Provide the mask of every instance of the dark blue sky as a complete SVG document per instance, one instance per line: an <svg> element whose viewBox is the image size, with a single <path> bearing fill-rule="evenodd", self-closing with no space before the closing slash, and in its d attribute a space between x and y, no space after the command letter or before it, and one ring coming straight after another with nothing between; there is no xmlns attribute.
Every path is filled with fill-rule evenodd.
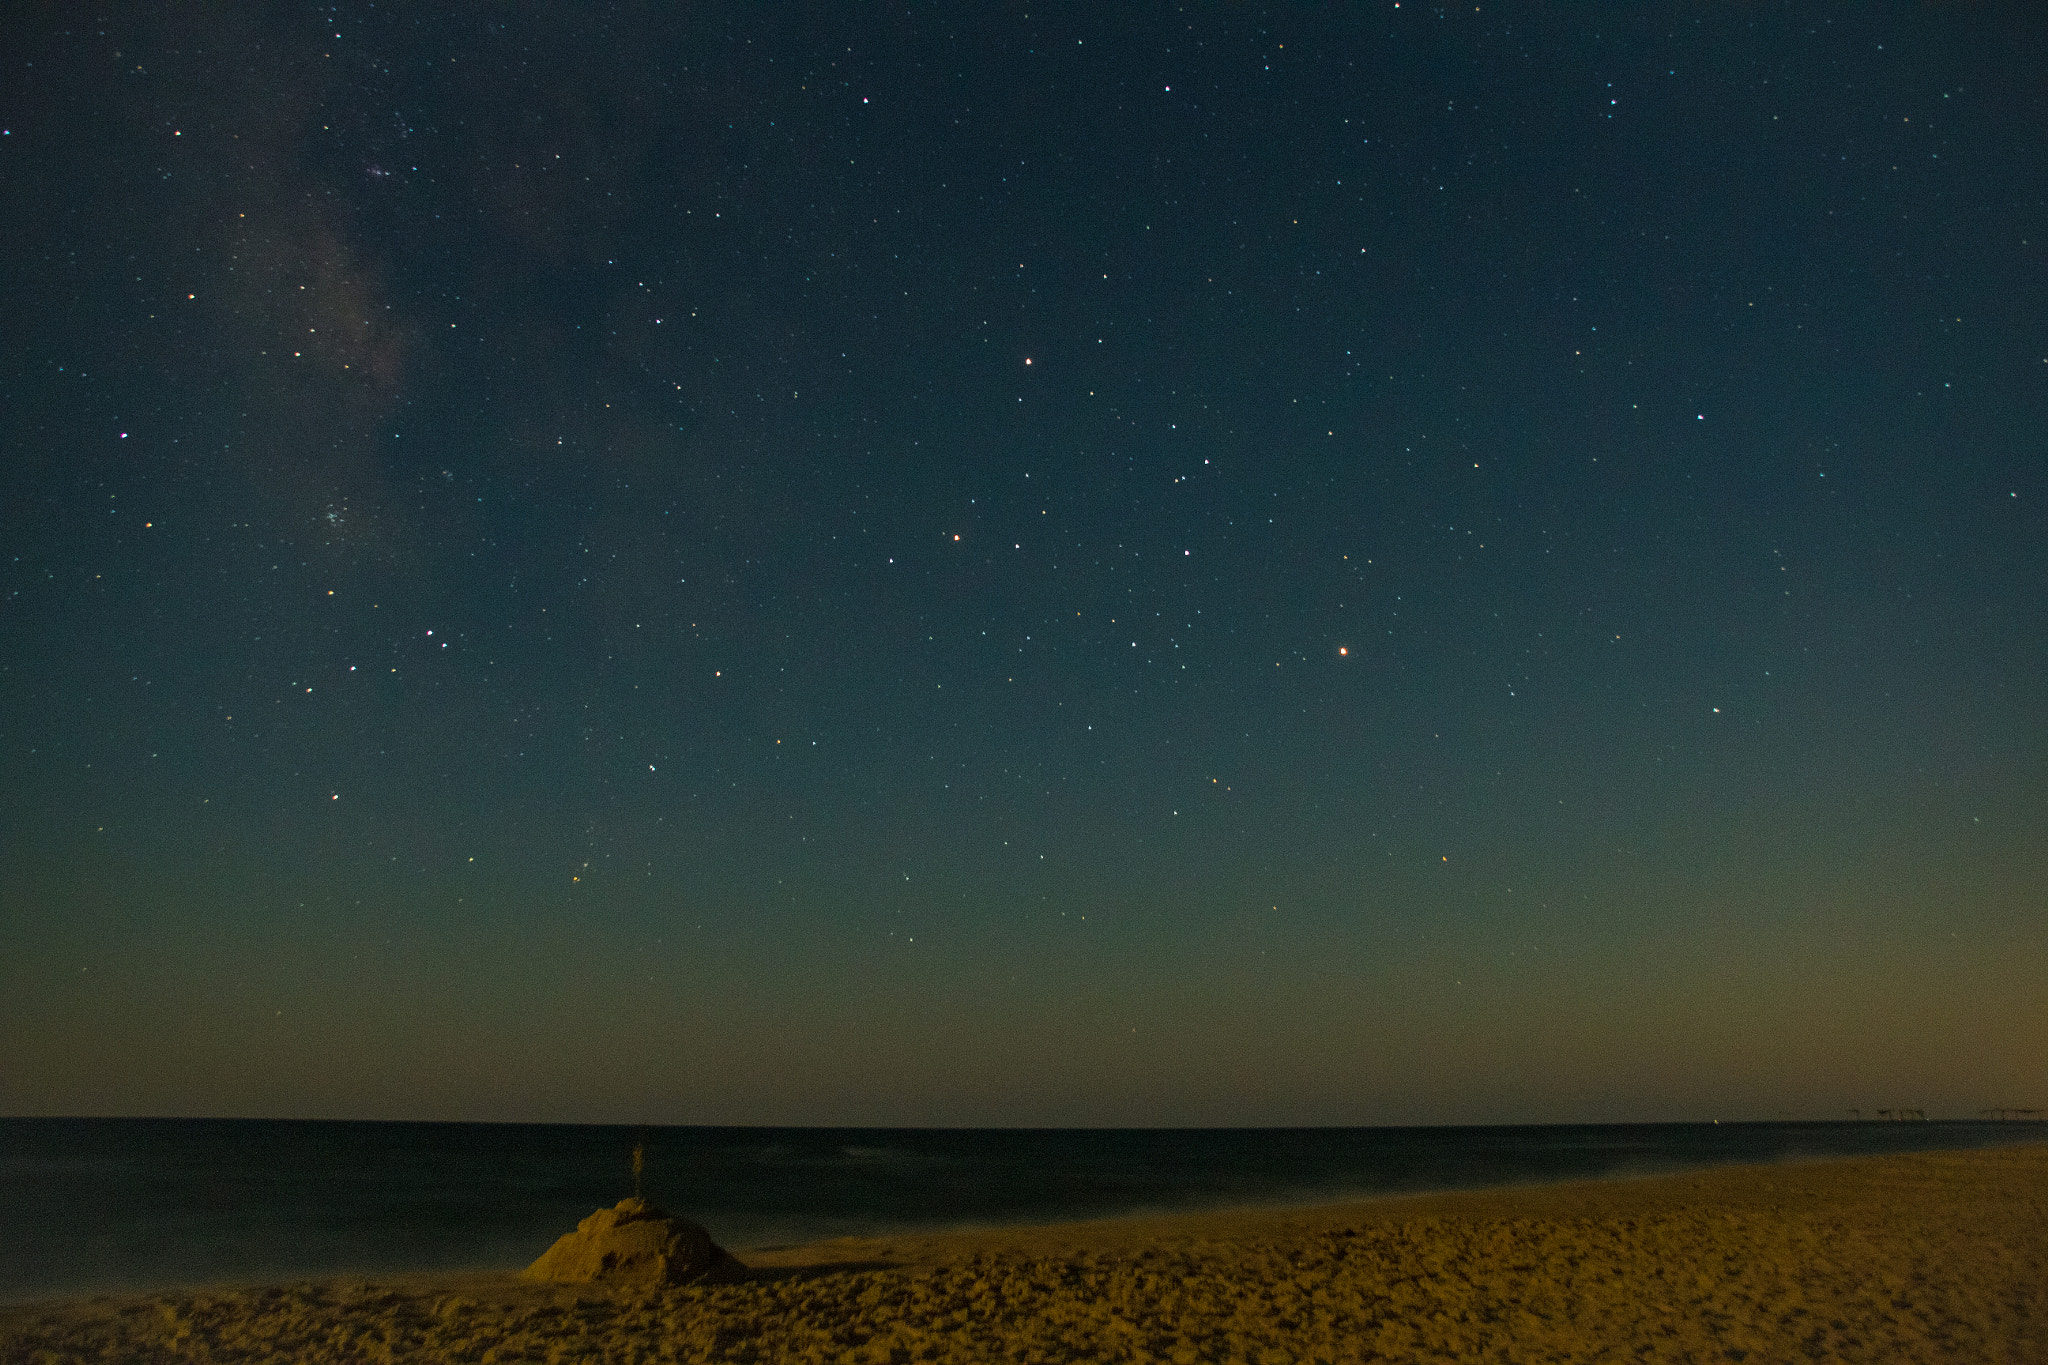
<svg viewBox="0 0 2048 1365"><path fill-rule="evenodd" d="M2048 1044L2047 765L2048 182L2043 17L2029 7L1396 7L1089 7L243 6L43 13L11 26L0 148L8 252L0 436L7 555L0 639L2 1109L19 1112L827 1123L1307 1123L1726 1117L2039 1103Z"/></svg>

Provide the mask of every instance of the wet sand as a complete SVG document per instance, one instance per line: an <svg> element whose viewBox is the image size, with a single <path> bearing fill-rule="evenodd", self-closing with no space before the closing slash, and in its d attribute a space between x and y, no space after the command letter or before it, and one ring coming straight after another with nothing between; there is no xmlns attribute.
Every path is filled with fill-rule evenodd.
<svg viewBox="0 0 2048 1365"><path fill-rule="evenodd" d="M1740 1168L1653 1179L1519 1188L1278 1211L1250 1211L828 1242L803 1247L736 1251L752 1272L747 1282L634 1295L525 1284L510 1275L401 1275L0 1309L0 1362L1003 1361L1686 1361L2048 1362L2048 1145Z"/></svg>

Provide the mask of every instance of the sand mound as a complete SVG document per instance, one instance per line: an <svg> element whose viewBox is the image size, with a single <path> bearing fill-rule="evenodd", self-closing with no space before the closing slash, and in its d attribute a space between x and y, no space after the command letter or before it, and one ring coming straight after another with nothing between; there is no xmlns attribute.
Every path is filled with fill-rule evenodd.
<svg viewBox="0 0 2048 1365"><path fill-rule="evenodd" d="M704 1228L686 1219L672 1217L641 1199L627 1198L611 1209L601 1209L581 1221L576 1231L560 1238L551 1248L523 1272L521 1278L564 1283L602 1283L626 1286L664 1287L703 1282L727 1282L745 1275L745 1268L714 1243Z"/></svg>

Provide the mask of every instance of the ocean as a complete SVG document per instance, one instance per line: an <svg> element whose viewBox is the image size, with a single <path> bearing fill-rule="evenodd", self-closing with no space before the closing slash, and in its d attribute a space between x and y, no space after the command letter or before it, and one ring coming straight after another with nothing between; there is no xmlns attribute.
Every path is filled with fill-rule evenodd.
<svg viewBox="0 0 2048 1365"><path fill-rule="evenodd" d="M636 1139L646 1142L645 1196L704 1224L721 1244L740 1250L848 1235L1254 1205L1282 1205L1509 1184L1651 1175L1703 1167L2048 1141L2048 1124L2033 1122L1825 1122L1353 1129L1025 1130L614 1127L553 1125L157 1119L0 1119L0 1304L210 1284L431 1269L513 1269L528 1263L590 1211L633 1193L630 1153Z"/></svg>

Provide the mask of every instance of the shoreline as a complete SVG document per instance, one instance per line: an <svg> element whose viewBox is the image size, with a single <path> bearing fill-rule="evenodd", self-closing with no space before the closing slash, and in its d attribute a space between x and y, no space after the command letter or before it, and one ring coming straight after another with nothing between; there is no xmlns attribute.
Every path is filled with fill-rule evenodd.
<svg viewBox="0 0 2048 1365"><path fill-rule="evenodd" d="M350 1360L1246 1360L1593 1359L1649 1353L1655 1359L2048 1360L2048 1144L1959 1151L1706 1168L1675 1174L1388 1196L1347 1203L1125 1216L1091 1221L848 1237L794 1246L732 1249L751 1271L742 1283L651 1292L525 1283L510 1272L407 1272L29 1303L0 1309L0 1358L56 1362L133 1359Z"/></svg>

